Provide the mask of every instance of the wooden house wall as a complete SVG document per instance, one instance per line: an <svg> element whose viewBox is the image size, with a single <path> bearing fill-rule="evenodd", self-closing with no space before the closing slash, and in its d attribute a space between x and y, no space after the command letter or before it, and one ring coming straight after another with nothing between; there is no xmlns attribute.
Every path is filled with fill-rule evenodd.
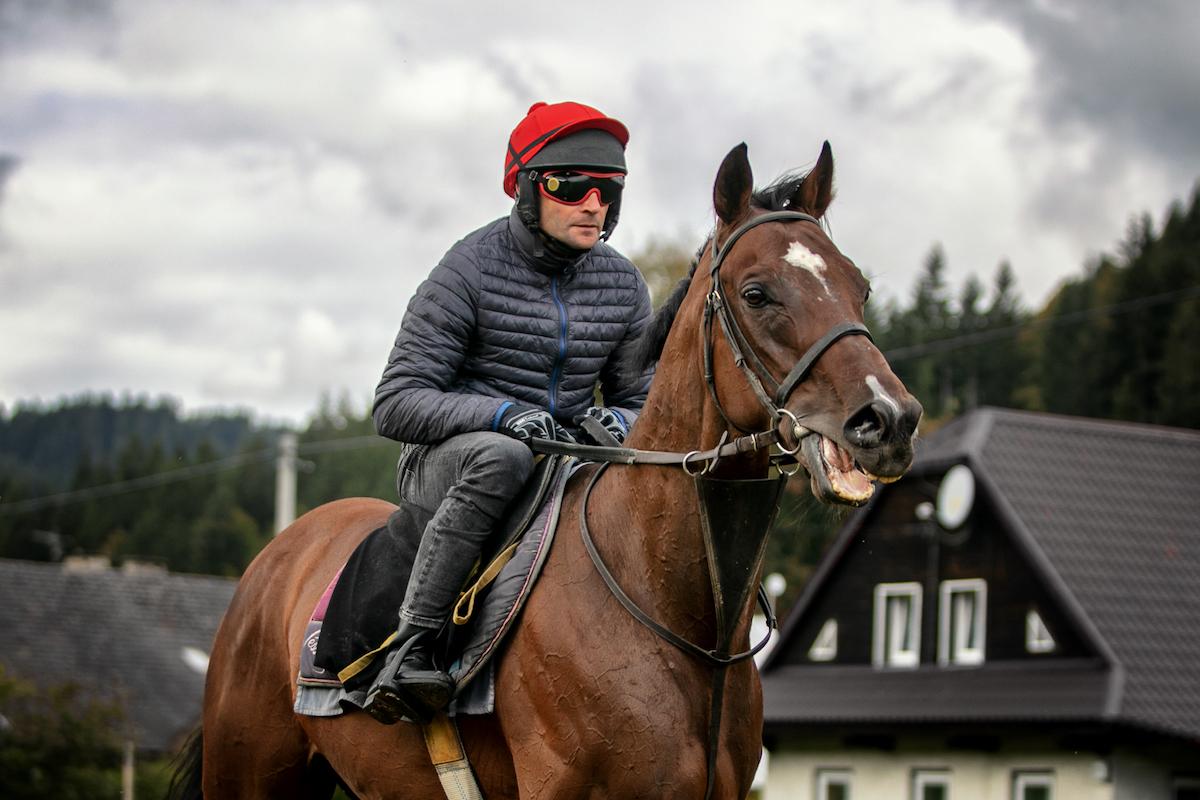
<svg viewBox="0 0 1200 800"><path fill-rule="evenodd" d="M886 488L851 544L825 580L820 591L804 609L801 625L784 644L780 657L787 663L871 664L872 654L874 587L879 583L918 582L924 586L921 619L921 665L937 664L939 587L942 580L980 578L987 581L986 661L1003 661L1093 656L1008 530L1003 525L990 497L978 496L970 518L961 530L948 534L933 522L918 522L913 511L918 503L929 500L937 482L910 478ZM1049 654L1029 654L1026 649L1026 613L1035 608L1056 641L1056 650ZM831 662L809 662L807 653L816 635L830 617L838 620L837 658Z"/></svg>

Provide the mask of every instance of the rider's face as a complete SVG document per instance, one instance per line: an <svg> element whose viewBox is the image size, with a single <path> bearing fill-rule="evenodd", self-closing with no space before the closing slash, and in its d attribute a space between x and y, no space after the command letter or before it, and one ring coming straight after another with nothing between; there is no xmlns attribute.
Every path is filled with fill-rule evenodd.
<svg viewBox="0 0 1200 800"><path fill-rule="evenodd" d="M540 226L544 233L576 249L589 249L599 241L608 209L608 205L601 204L598 193L593 191L580 203L573 205L561 203L539 192L540 214Z"/></svg>

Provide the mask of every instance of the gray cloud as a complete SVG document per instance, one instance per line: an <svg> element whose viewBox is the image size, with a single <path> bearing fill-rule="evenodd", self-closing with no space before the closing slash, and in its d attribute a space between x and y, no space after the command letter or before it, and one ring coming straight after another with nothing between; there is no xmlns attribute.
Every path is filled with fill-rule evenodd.
<svg viewBox="0 0 1200 800"><path fill-rule="evenodd" d="M9 179L18 167L19 161L15 156L0 153L0 207L3 203L5 187Z"/></svg>
<svg viewBox="0 0 1200 800"><path fill-rule="evenodd" d="M47 42L88 46L99 49L107 49L111 44L116 28L115 0L0 0L0 49L21 49L29 45L42 46Z"/></svg>
<svg viewBox="0 0 1200 800"><path fill-rule="evenodd" d="M959 0L965 7L1004 20L1020 32L1038 59L1038 89L1042 113L1055 125L1083 123L1113 141L1113 155L1131 148L1155 155L1168 163L1198 163L1196 142L1200 140L1200 92L1196 89L1200 70L1200 47L1196 46L1200 26L1200 4L1184 0L1142 0L1132 3L1121 0L1061 0L1052 4L1041 0Z"/></svg>
<svg viewBox="0 0 1200 800"><path fill-rule="evenodd" d="M566 7L519 19L504 5L484 4L456 14L434 4L132 0L0 0L0 142L0 315L11 333L34 345L0 355L0 401L108 388L170 392L193 404L252 405L300 419L321 389L372 387L412 290L454 240L509 208L499 185L505 136L533 100L580 99L621 118L631 129L629 188L615 244L629 253L664 235L696 247L712 222L711 185L720 159L738 142L747 141L759 184L812 162L823 139L831 140L838 163L839 199L832 212L837 242L890 292L903 295L933 241L945 242L951 282L974 270L986 279L1002 257L1012 258L1022 291L1037 303L1060 276L1079 269L1085 252L1121 235L1125 215L1169 199L1194 165L1196 48L1182 40L1196 16L1181 5L1057 4L1079 18L1069 25L1029 4L982 0L879 0L867 16L853 6L813 5L802 15L772 0L747 0L737 13L720 16L720 51L714 49L714 5L612 0L604 14L622 22L619 53L606 37L564 37L579 11Z"/></svg>

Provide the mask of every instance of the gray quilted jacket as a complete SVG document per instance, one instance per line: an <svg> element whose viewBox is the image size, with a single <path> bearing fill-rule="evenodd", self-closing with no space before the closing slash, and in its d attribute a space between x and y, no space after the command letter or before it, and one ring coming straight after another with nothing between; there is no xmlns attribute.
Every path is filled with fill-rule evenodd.
<svg viewBox="0 0 1200 800"><path fill-rule="evenodd" d="M384 436L413 444L433 444L460 433L496 429L502 415L512 404L546 410L574 434L574 419L594 403L593 390L598 381L605 404L617 410L631 424L645 401L651 373L628 380L618 368L651 317L651 307L645 283L635 266L608 245L599 243L583 256L564 264L543 251L540 241L513 215L480 228L454 245L419 288L409 304L376 394L373 414L377 431Z"/></svg>

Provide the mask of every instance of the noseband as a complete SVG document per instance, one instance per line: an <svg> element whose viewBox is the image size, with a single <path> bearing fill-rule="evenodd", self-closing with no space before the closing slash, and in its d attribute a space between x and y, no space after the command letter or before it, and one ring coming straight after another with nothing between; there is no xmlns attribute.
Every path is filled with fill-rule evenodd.
<svg viewBox="0 0 1200 800"><path fill-rule="evenodd" d="M714 404L727 425L744 433L750 432L731 420L722 406L717 394L713 364L713 319L717 317L736 364L747 380L763 408L767 410L776 426L786 417L793 423L793 434L798 440L803 434L795 415L784 407L793 390L807 378L814 364L832 344L847 335L860 335L873 339L865 326L855 322L842 322L834 326L810 347L781 382L775 380L742 331L723 294L720 279L720 269L735 243L748 231L762 224L779 221L805 221L819 226L818 220L809 214L787 210L766 213L751 219L736 228L718 249L716 234L712 237L710 274L712 287L706 301L703 326L704 334L704 378ZM765 381L775 386L774 395L770 394L764 385Z"/></svg>

